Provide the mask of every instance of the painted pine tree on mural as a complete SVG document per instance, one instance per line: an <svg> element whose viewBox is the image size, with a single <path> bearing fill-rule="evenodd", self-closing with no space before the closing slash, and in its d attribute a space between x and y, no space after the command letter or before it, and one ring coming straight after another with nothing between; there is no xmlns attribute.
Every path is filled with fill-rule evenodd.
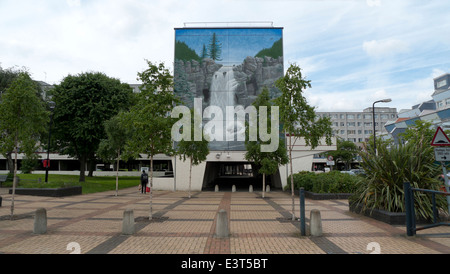
<svg viewBox="0 0 450 274"><path fill-rule="evenodd" d="M221 61L222 45L217 38L216 33L213 33L212 37L211 38L210 43L208 46L209 53L209 57L215 61Z"/></svg>

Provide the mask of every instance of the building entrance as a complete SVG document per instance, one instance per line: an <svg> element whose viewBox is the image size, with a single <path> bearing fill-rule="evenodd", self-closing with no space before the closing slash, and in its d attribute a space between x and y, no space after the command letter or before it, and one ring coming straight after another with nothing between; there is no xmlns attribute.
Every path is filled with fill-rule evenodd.
<svg viewBox="0 0 450 274"><path fill-rule="evenodd" d="M216 185L218 185L220 191L231 191L234 184L237 191L248 191L250 185L253 185L253 189L256 191L262 191L262 175L257 172L257 168L252 162L207 162L205 172L202 190L208 191L214 191ZM269 184L273 190L275 188L281 189L281 182L279 172L274 175L266 176L266 185Z"/></svg>

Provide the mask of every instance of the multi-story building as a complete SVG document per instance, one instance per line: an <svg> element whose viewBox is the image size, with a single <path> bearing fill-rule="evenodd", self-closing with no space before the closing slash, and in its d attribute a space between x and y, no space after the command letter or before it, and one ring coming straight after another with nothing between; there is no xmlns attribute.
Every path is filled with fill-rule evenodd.
<svg viewBox="0 0 450 274"><path fill-rule="evenodd" d="M414 106L410 109L405 110L401 110L396 120L386 123L385 127L387 131L396 143L401 141L401 135L409 126L413 126L417 120L421 120L429 122L435 127L439 126L446 130L450 129L450 73L446 73L433 79L434 83L434 90L431 96L433 99Z"/></svg>
<svg viewBox="0 0 450 274"><path fill-rule="evenodd" d="M396 120L398 115L396 108L382 107L375 107L375 126L373 123L373 114L372 107L368 107L361 112L318 112L316 113L322 117L330 117L334 136L338 137L344 140L351 141L355 143L367 142L372 135L373 137L374 125L377 135L387 133L385 126L386 123L391 120Z"/></svg>

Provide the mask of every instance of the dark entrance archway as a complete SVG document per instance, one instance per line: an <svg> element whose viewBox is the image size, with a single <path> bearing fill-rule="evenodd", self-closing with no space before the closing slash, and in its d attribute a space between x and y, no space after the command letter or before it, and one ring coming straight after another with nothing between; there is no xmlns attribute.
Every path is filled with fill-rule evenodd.
<svg viewBox="0 0 450 274"><path fill-rule="evenodd" d="M207 191L214 191L216 185L218 185L220 191L231 191L234 184L237 191L248 191L250 185L253 185L253 189L256 191L262 191L262 175L258 173L254 164L250 162L207 162L206 165L203 183L202 190ZM271 189L282 189L279 171L275 175L266 176L266 185L270 185Z"/></svg>

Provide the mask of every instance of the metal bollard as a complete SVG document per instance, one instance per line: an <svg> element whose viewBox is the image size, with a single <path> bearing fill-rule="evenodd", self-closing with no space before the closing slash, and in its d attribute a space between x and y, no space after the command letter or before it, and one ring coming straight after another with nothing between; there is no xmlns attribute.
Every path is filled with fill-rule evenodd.
<svg viewBox="0 0 450 274"><path fill-rule="evenodd" d="M407 236L414 236L415 234L415 228L414 230L415 224L415 223L414 201L410 183L405 181L404 185L405 205L406 220L406 224Z"/></svg>
<svg viewBox="0 0 450 274"><path fill-rule="evenodd" d="M300 201L300 226L301 236L306 236L306 232L305 217L305 202L304 189L302 186L299 191Z"/></svg>

